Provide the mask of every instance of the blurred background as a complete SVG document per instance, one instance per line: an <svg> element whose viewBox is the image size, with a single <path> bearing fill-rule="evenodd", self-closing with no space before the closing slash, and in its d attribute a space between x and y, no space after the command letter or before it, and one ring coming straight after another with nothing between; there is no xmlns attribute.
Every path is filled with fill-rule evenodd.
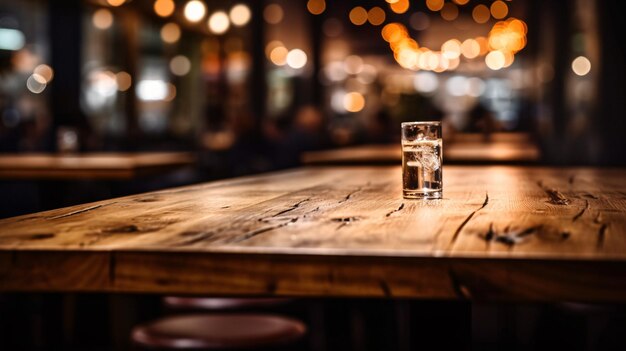
<svg viewBox="0 0 626 351"><path fill-rule="evenodd" d="M74 182L74 197L47 203L41 181L2 179L0 190L5 197L20 194L18 203L2 206L2 217L170 186L298 166L306 159L304 152L362 145L398 143L401 121L443 120L445 138L464 157L445 157L445 162L482 163L481 147L498 154L498 162L561 165L626 165L625 140L624 42L618 39L620 13L609 0L550 1L402 0L372 1L274 0L254 1L120 0L0 1L0 6L0 149L1 153L112 152L178 151L193 152L193 167L141 181L111 182L105 185L87 181Z"/></svg>

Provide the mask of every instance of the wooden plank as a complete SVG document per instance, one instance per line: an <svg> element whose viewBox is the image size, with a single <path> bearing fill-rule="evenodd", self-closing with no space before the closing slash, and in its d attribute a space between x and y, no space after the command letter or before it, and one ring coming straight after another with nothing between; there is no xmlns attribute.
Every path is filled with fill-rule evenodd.
<svg viewBox="0 0 626 351"><path fill-rule="evenodd" d="M482 139L483 135L460 135L450 140L444 139L444 162L449 163L509 163L513 164L528 163L536 163L540 158L540 149L529 140L518 135L508 136L503 132L502 134L493 136L493 139L487 142ZM399 143L390 145L366 145L347 147L338 149L306 152L302 154L301 161L306 165L380 165L399 164L401 160L401 150Z"/></svg>
<svg viewBox="0 0 626 351"><path fill-rule="evenodd" d="M445 166L443 200L419 201L402 199L400 167L316 167L241 178L155 192L0 220L0 290L48 290L220 294L353 296L397 296L422 298L626 300L626 170L618 169Z"/></svg>
<svg viewBox="0 0 626 351"><path fill-rule="evenodd" d="M155 153L95 153L73 154L6 154L0 155L0 179L128 179L140 176L152 174L179 167L192 164L194 158L192 154L183 152L159 152Z"/></svg>

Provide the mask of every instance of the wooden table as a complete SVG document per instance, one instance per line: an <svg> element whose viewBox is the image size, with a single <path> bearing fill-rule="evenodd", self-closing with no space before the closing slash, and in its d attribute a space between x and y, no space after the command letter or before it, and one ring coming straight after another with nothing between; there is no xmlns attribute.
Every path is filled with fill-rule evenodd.
<svg viewBox="0 0 626 351"><path fill-rule="evenodd" d="M451 141L444 140L444 162L450 163L517 164L529 164L538 162L540 158L540 149L523 135L508 133L496 133L489 142L485 142L480 134L472 134L458 135ZM392 164L399 164L401 160L401 148L399 143L390 145L362 145L331 150L304 152L301 158L302 163L306 165L343 165Z"/></svg>
<svg viewBox="0 0 626 351"><path fill-rule="evenodd" d="M194 159L192 153L182 152L158 152L154 153L143 152L139 153L94 153L72 154L0 154L0 179L54 179L58 180L95 179L129 179L191 164Z"/></svg>
<svg viewBox="0 0 626 351"><path fill-rule="evenodd" d="M400 167L388 167L314 167L172 189L0 220L0 291L78 291L315 296L375 296L450 299L495 300L502 299L547 300L626 301L626 169L491 167L447 166L444 170L444 199L427 201L406 200L401 197Z"/></svg>

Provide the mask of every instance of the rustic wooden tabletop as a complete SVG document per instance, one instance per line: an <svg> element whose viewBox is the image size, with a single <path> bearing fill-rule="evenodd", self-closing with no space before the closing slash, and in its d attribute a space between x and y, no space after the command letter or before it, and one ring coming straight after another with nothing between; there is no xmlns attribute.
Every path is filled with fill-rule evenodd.
<svg viewBox="0 0 626 351"><path fill-rule="evenodd" d="M87 179L128 179L174 168L192 164L194 157L190 152L157 152L119 153L109 152L106 153L56 154L50 153L38 153L4 154L0 155L0 179L60 179L64 180Z"/></svg>
<svg viewBox="0 0 626 351"><path fill-rule="evenodd" d="M0 220L0 291L85 291L314 296L382 296L430 298L615 301L626 301L626 169L446 166L444 170L444 200L404 200L401 195L400 166L383 167L314 167L246 177L154 192Z"/></svg>

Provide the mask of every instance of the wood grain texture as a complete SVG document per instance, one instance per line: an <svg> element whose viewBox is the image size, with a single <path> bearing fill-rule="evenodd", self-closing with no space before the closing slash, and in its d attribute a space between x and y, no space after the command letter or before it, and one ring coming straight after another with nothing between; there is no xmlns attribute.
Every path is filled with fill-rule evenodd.
<svg viewBox="0 0 626 351"><path fill-rule="evenodd" d="M626 301L626 170L616 169L446 166L444 170L444 199L427 201L406 200L401 197L401 167L316 167L234 179L161 191L0 220L0 291L99 291L242 295L328 296L391 296L431 298L615 301Z"/></svg>
<svg viewBox="0 0 626 351"><path fill-rule="evenodd" d="M162 152L158 153L94 153L72 154L0 154L0 179L62 179L66 180L81 179L129 179L139 176L148 175L178 167L192 164L194 160L193 154L182 152Z"/></svg>

